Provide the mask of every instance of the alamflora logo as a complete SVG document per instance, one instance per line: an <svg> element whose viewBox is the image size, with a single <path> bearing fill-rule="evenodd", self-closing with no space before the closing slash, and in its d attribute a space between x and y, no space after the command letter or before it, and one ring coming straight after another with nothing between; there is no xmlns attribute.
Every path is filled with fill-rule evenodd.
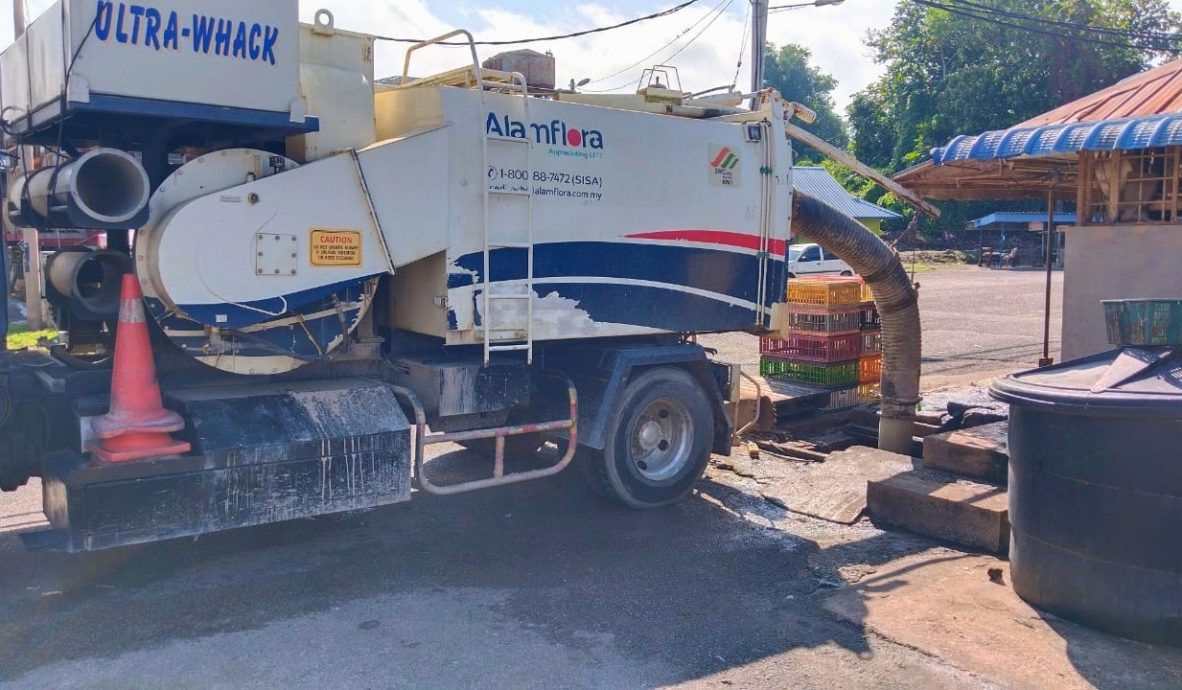
<svg viewBox="0 0 1182 690"><path fill-rule="evenodd" d="M740 162L740 158L730 146L714 143L709 145L707 152L710 156L707 176L709 183L714 186L737 188L741 187L742 180Z"/></svg>
<svg viewBox="0 0 1182 690"><path fill-rule="evenodd" d="M527 130L537 144L558 145L575 148L602 150L604 146L603 134L599 130L575 128L562 121L555 119L548 124L534 123L526 123L514 120L507 115L499 116L495 113L489 112L486 123L486 135L523 139L527 138Z"/></svg>
<svg viewBox="0 0 1182 690"><path fill-rule="evenodd" d="M733 170L739 164L739 159L730 148L724 146L710 163L710 167L720 170Z"/></svg>

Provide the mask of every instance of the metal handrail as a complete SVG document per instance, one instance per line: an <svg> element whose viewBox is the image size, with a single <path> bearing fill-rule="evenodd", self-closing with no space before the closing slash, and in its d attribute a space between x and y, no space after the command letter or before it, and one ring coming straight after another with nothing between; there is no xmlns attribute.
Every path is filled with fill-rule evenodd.
<svg viewBox="0 0 1182 690"><path fill-rule="evenodd" d="M437 37L425 40L410 46L405 53L404 64L404 70L402 76L402 84L408 83L409 73L412 53L428 46L439 44L458 36L462 36L467 40L473 63L477 83L481 85L484 81L474 38L468 30L458 29Z"/></svg>
<svg viewBox="0 0 1182 690"><path fill-rule="evenodd" d="M400 386L391 386L393 393L413 409L416 422L414 457L415 479L422 490L434 495L452 495L546 478L562 473L572 462L577 451L578 433L578 409L577 390L570 380L566 379L569 404L569 418L565 420L468 431L426 435L426 417L423 406L414 392ZM425 448L430 445L484 439L495 438L494 477L442 486L434 484L428 477L426 471ZM544 469L505 474L504 467L505 439L511 436L562 430L568 430L568 447L562 459L555 465Z"/></svg>

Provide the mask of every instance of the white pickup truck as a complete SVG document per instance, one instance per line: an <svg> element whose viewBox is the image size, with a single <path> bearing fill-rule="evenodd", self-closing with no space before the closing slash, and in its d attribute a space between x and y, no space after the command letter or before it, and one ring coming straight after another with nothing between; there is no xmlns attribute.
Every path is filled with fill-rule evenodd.
<svg viewBox="0 0 1182 690"><path fill-rule="evenodd" d="M854 276L853 269L835 255L825 251L819 244L790 245L787 265L790 279L803 275L835 273L845 276Z"/></svg>

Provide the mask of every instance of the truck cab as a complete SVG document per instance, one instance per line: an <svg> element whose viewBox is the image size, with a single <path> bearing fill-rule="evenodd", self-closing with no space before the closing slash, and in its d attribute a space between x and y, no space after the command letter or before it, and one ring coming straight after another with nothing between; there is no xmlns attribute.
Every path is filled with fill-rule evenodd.
<svg viewBox="0 0 1182 690"><path fill-rule="evenodd" d="M809 243L789 246L787 264L790 278L807 275L822 274L839 274L845 276L850 276L854 275L853 269L834 254L827 252L818 244Z"/></svg>

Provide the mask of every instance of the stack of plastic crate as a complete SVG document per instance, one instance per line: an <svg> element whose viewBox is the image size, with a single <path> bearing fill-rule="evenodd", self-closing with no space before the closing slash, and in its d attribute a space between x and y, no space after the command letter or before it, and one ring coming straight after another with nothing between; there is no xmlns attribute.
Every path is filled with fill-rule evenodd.
<svg viewBox="0 0 1182 690"><path fill-rule="evenodd" d="M858 405L877 401L880 397L883 356L881 318L878 312L870 286L862 282L861 327L861 355L859 363L859 386L857 392Z"/></svg>
<svg viewBox="0 0 1182 690"><path fill-rule="evenodd" d="M845 278L795 278L789 283L788 305L788 338L762 338L761 343L761 374L766 377L783 379L797 383L830 389L830 403L824 410L834 412L856 407L860 376L860 360L862 353L862 282Z"/></svg>

